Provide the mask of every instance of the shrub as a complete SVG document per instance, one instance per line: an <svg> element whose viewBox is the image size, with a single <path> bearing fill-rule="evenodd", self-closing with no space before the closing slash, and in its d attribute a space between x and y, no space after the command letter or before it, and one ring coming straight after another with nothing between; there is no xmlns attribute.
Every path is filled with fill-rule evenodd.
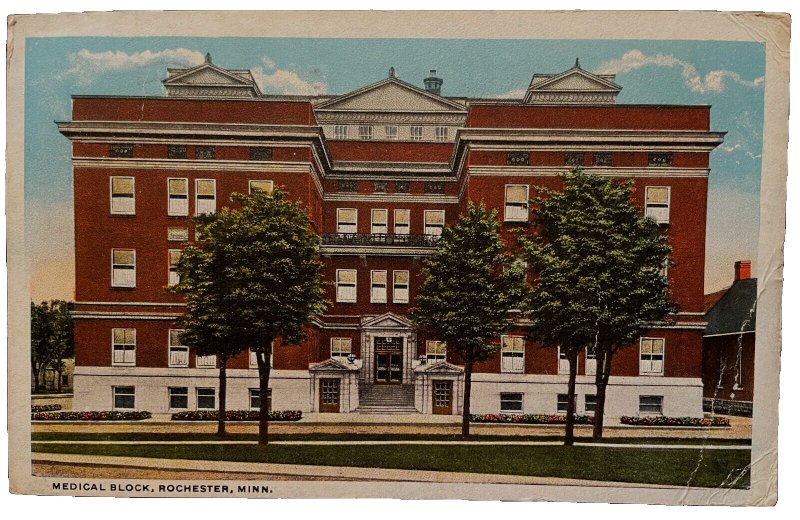
<svg viewBox="0 0 800 520"><path fill-rule="evenodd" d="M495 414L485 414L483 415L470 415L470 421L477 423L501 423L524 424L566 424L566 415L550 415L528 414L517 415ZM582 415L574 415L575 424L591 424L593 419L592 416Z"/></svg>
<svg viewBox="0 0 800 520"><path fill-rule="evenodd" d="M672 417L656 416L644 417L624 416L620 419L622 424L641 426L676 426L699 427L726 427L730 426L730 419L723 417L700 418L688 417Z"/></svg>
<svg viewBox="0 0 800 520"><path fill-rule="evenodd" d="M218 410L208 410L206 411L187 411L172 413L171 420L198 421L214 421L218 420ZM227 421L259 421L259 410L227 410L225 416ZM269 413L269 421L299 421L302 417L302 411L290 410L288 411L273 411Z"/></svg>
<svg viewBox="0 0 800 520"><path fill-rule="evenodd" d="M30 415L32 420L47 421L115 421L140 420L152 418L152 413L145 411L66 411L64 412L34 412Z"/></svg>
<svg viewBox="0 0 800 520"><path fill-rule="evenodd" d="M46 405L31 405L31 413L40 412L44 412L57 411L62 409L62 405L58 404L50 404Z"/></svg>

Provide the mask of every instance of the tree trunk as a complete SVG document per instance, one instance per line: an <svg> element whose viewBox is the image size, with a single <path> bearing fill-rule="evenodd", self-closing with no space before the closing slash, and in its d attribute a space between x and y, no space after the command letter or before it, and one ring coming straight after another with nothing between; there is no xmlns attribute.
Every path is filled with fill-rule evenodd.
<svg viewBox="0 0 800 520"><path fill-rule="evenodd" d="M39 370L37 369L37 365L36 361L31 361L31 371L33 383L33 392L34 394L39 392Z"/></svg>
<svg viewBox="0 0 800 520"><path fill-rule="evenodd" d="M575 408L575 395L577 368L578 350L572 347L568 352L569 370L570 368L568 387L568 397L566 417L565 433L564 446L572 446L574 443L574 430Z"/></svg>
<svg viewBox="0 0 800 520"><path fill-rule="evenodd" d="M259 349L256 353L259 375L259 397L260 401L259 412L259 437L258 444L265 448L268 444L269 411L268 406L269 380L271 368L270 360L272 348L272 341L270 340L263 349Z"/></svg>
<svg viewBox="0 0 800 520"><path fill-rule="evenodd" d="M62 389L62 377L63 367L60 363L57 370L57 389L59 394L61 393Z"/></svg>
<svg viewBox="0 0 800 520"><path fill-rule="evenodd" d="M227 360L227 356L220 356L219 375L219 398L218 421L217 436L224 436L226 433L226 417L227 383L226 376Z"/></svg>
<svg viewBox="0 0 800 520"><path fill-rule="evenodd" d="M593 432L592 439L597 440L602 439L604 423L604 413L608 383L610 374L612 351L605 349L597 349L597 368L595 376L596 392L596 401L593 424Z"/></svg>
<svg viewBox="0 0 800 520"><path fill-rule="evenodd" d="M473 364L472 360L467 360L465 363L464 378L465 376L464 387L464 393L462 411L462 436L470 436L470 417L471 413L470 409L471 389L471 380Z"/></svg>

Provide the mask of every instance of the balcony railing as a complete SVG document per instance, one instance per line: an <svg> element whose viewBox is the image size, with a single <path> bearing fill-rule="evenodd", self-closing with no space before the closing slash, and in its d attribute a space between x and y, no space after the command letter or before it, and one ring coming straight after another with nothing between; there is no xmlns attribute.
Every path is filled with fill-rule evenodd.
<svg viewBox="0 0 800 520"><path fill-rule="evenodd" d="M417 235L405 234L386 234L380 233L376 234L358 233L332 233L328 234L323 234L321 242L323 246L388 246L436 248L440 237L436 235L421 234Z"/></svg>

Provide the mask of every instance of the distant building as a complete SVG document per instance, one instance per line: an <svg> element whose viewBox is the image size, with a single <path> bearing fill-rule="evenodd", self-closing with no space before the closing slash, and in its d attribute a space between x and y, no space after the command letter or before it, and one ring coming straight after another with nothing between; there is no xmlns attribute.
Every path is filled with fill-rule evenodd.
<svg viewBox="0 0 800 520"><path fill-rule="evenodd" d="M704 398L715 401L714 408L719 411L746 414L752 413L752 405L754 386L755 328L756 323L757 279L751 277L751 264L748 260L735 262L734 283L728 288L707 296L708 309L706 313L707 326L703 342L703 370ZM711 404L707 402L706 407L710 409Z"/></svg>
<svg viewBox="0 0 800 520"><path fill-rule="evenodd" d="M420 288L423 260L435 250L443 227L454 223L469 201L480 201L497 210L504 237L529 223L529 201L537 187L557 188L560 174L579 166L591 173L635 181L634 203L669 231L675 265L665 272L680 310L668 320L653 325L638 342L616 355L608 393L607 415L702 416L702 360L704 261L709 155L725 134L710 131L710 106L616 104L620 88L612 75L595 75L576 65L560 74L534 75L522 99L480 99L446 96L445 82L432 69L420 88L399 79L393 68L384 79L341 95L283 96L261 94L248 71L223 70L208 58L198 68L169 70L164 97L73 96L71 121L58 123L60 131L71 140L74 183L76 265L75 346L75 409L136 409L160 412L217 407L217 360L196 355L181 343L175 321L185 309L182 298L165 290L176 281L175 264L182 248L195 238L191 217L226 206L230 193L280 188L304 204L320 238L330 308L314 322L304 345L274 344L271 407L309 412L404 412L459 414L463 387L463 368L444 343L417 332L408 316ZM524 323L494 341L501 346L493 358L475 367L471 405L474 413L565 413L568 368L559 352L525 340ZM255 359L246 353L228 363L228 408L255 408L260 400ZM593 413L595 358L587 351L579 356L578 413Z"/></svg>

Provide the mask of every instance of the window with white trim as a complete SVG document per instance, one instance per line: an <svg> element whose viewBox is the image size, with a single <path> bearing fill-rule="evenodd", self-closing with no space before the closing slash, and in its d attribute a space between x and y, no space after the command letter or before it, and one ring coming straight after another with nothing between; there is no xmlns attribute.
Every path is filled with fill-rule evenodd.
<svg viewBox="0 0 800 520"><path fill-rule="evenodd" d="M135 214L135 177L124 177L112 176L110 179L111 214L127 215L131 215Z"/></svg>
<svg viewBox="0 0 800 520"><path fill-rule="evenodd" d="M398 138L398 127L396 126L386 126L385 129L385 135L387 140L397 140Z"/></svg>
<svg viewBox="0 0 800 520"><path fill-rule="evenodd" d="M504 392L500 394L500 414L521 414L523 411L523 393L515 392L512 393L508 392Z"/></svg>
<svg viewBox="0 0 800 520"><path fill-rule="evenodd" d="M167 178L168 190L168 216L188 216L188 178Z"/></svg>
<svg viewBox="0 0 800 520"><path fill-rule="evenodd" d="M112 278L111 283L112 287L118 287L131 288L136 286L136 252L132 249L112 249Z"/></svg>
<svg viewBox="0 0 800 520"><path fill-rule="evenodd" d="M641 395L639 397L639 414L663 415L663 396Z"/></svg>
<svg viewBox="0 0 800 520"><path fill-rule="evenodd" d="M388 231L388 210L384 209L371 209L371 216L372 220L371 225L371 234L386 234Z"/></svg>
<svg viewBox="0 0 800 520"><path fill-rule="evenodd" d="M410 134L411 140L422 140L423 138L423 127L421 126L411 126L410 129Z"/></svg>
<svg viewBox="0 0 800 520"><path fill-rule="evenodd" d="M336 272L336 302L342 302L353 303L357 301L357 270L352 270L338 269Z"/></svg>
<svg viewBox="0 0 800 520"><path fill-rule="evenodd" d="M424 216L425 234L428 235L441 236L444 227L445 215L444 210L424 210Z"/></svg>
<svg viewBox="0 0 800 520"><path fill-rule="evenodd" d="M135 387L131 386L112 386L113 400L113 407L116 411L117 409L128 410L135 409Z"/></svg>
<svg viewBox="0 0 800 520"><path fill-rule="evenodd" d="M401 235L406 235L410 234L410 209L394 209L394 233Z"/></svg>
<svg viewBox="0 0 800 520"><path fill-rule="evenodd" d="M446 360L446 343L442 341L432 340L426 340L426 359L429 363Z"/></svg>
<svg viewBox="0 0 800 520"><path fill-rule="evenodd" d="M663 375L664 347L665 342L663 338L642 338L640 350L640 375Z"/></svg>
<svg viewBox="0 0 800 520"><path fill-rule="evenodd" d="M569 361L567 354L567 349L562 349L560 346L558 349L558 374L562 375L570 374Z"/></svg>
<svg viewBox="0 0 800 520"><path fill-rule="evenodd" d="M348 135L348 126L344 125L334 125L334 139L347 139Z"/></svg>
<svg viewBox="0 0 800 520"><path fill-rule="evenodd" d="M182 250L178 249L169 249L168 252L168 285L171 286L177 285L180 281L180 278L178 270L178 264L180 260L181 256Z"/></svg>
<svg viewBox="0 0 800 520"><path fill-rule="evenodd" d="M196 401L198 410L205 409L211 410L216 409L216 388L196 388Z"/></svg>
<svg viewBox="0 0 800 520"><path fill-rule="evenodd" d="M585 375L595 375L596 373L597 361L596 350L594 345L586 347L585 356Z"/></svg>
<svg viewBox="0 0 800 520"><path fill-rule="evenodd" d="M596 394L586 394L584 404L585 404L584 409L584 413L587 415L594 414L596 406Z"/></svg>
<svg viewBox="0 0 800 520"><path fill-rule="evenodd" d="M364 140L369 140L373 139L373 126L369 125L360 125L358 128L359 139Z"/></svg>
<svg viewBox="0 0 800 520"><path fill-rule="evenodd" d="M568 408L569 400L569 394L557 394L557 400L556 413L566 413Z"/></svg>
<svg viewBox="0 0 800 520"><path fill-rule="evenodd" d="M260 409L261 402L260 395L260 388L250 388L249 391L249 405L251 410L255 410ZM272 389L270 388L267 393L267 411L272 412Z"/></svg>
<svg viewBox="0 0 800 520"><path fill-rule="evenodd" d="M352 352L352 338L340 337L333 337L330 344L331 358L345 363Z"/></svg>
<svg viewBox="0 0 800 520"><path fill-rule="evenodd" d="M447 141L449 137L449 127L435 127L435 141Z"/></svg>
<svg viewBox="0 0 800 520"><path fill-rule="evenodd" d="M196 355L195 360L195 364L196 368L216 368L216 363L217 355Z"/></svg>
<svg viewBox="0 0 800 520"><path fill-rule="evenodd" d="M132 328L112 328L112 366L135 366L136 334L136 329Z"/></svg>
<svg viewBox="0 0 800 520"><path fill-rule="evenodd" d="M645 216L653 218L658 224L665 224L669 223L670 215L670 187L647 186L645 190Z"/></svg>
<svg viewBox="0 0 800 520"><path fill-rule="evenodd" d="M249 348L249 368L253 369L257 369L258 365L257 354L255 350ZM274 343L272 343L272 348L270 349L269 366L273 367Z"/></svg>
<svg viewBox="0 0 800 520"><path fill-rule="evenodd" d="M169 367L188 367L189 363L189 347L182 344L181 336L183 329L170 329L168 336L168 363Z"/></svg>
<svg viewBox="0 0 800 520"><path fill-rule="evenodd" d="M409 290L410 276L408 270L395 270L393 273L393 303L409 303Z"/></svg>
<svg viewBox="0 0 800 520"><path fill-rule="evenodd" d="M504 221L516 221L523 222L528 221L529 215L529 185L505 185L505 208Z"/></svg>
<svg viewBox="0 0 800 520"><path fill-rule="evenodd" d="M521 336L507 336L501 336L501 372L508 373L524 373L524 338Z"/></svg>
<svg viewBox="0 0 800 520"><path fill-rule="evenodd" d="M188 228L182 227L184 228L168 228L167 240L177 242L185 242L189 240L189 232Z"/></svg>
<svg viewBox="0 0 800 520"><path fill-rule="evenodd" d="M357 225L358 213L357 209L351 208L337 208L337 233L353 234L357 233Z"/></svg>
<svg viewBox="0 0 800 520"><path fill-rule="evenodd" d="M215 213L216 209L216 179L196 179L196 207L195 205L196 215Z"/></svg>
<svg viewBox="0 0 800 520"><path fill-rule="evenodd" d="M169 409L188 409L188 387L168 387L169 403Z"/></svg>
<svg viewBox="0 0 800 520"><path fill-rule="evenodd" d="M371 290L370 303L387 303L387 271L383 270L373 270L371 273Z"/></svg>
<svg viewBox="0 0 800 520"><path fill-rule="evenodd" d="M250 180L248 188L249 188L249 193L260 192L270 196L272 195L274 188L274 184L272 180Z"/></svg>

